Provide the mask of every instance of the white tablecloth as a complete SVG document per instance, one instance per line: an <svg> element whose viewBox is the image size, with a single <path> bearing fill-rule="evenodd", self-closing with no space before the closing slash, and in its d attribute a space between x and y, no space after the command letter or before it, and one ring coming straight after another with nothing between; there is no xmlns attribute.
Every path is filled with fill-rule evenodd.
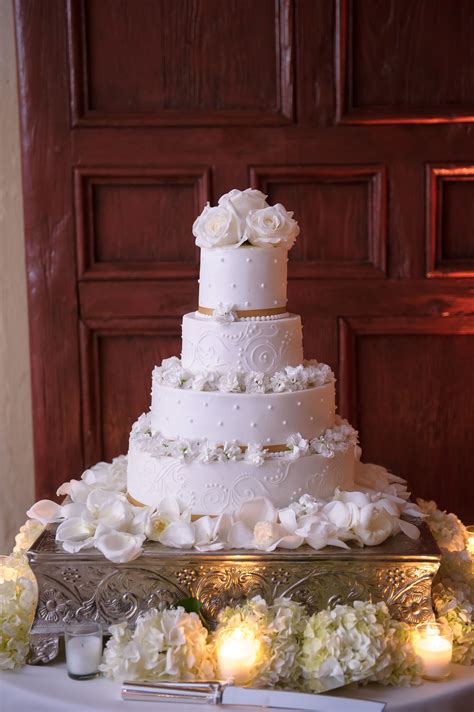
<svg viewBox="0 0 474 712"><path fill-rule="evenodd" d="M67 677L65 663L60 663L47 666L27 666L17 672L0 673L0 712L9 712L104 712L122 710L126 712L144 712L155 709L159 712L215 712L216 707L199 705L163 703L123 702L120 697L121 684L102 678L85 681L73 681ZM384 688L374 685L358 688L349 686L333 692L333 696L375 700L387 702L387 712L474 712L474 667L452 665L452 677L446 682L425 682L417 688ZM224 706L222 712L242 712L242 707ZM244 708L250 712L261 712L261 708Z"/></svg>

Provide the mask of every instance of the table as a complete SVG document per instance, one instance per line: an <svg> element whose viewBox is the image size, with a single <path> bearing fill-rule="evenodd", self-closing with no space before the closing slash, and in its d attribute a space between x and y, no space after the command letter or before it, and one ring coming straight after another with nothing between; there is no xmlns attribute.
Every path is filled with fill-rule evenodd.
<svg viewBox="0 0 474 712"><path fill-rule="evenodd" d="M121 710L125 712L146 712L154 709L158 712L215 712L216 707L199 705L163 703L122 702L120 696L120 684L103 678L86 681L74 681L68 678L64 662L43 666L27 666L16 672L0 673L0 712L85 712L105 712ZM425 682L418 688L385 688L374 685L359 688L351 686L332 692L334 696L376 700L387 702L386 712L474 712L474 667L452 665L452 677L443 683ZM225 706L225 712L242 712L242 707ZM250 712L261 712L261 708L244 708Z"/></svg>

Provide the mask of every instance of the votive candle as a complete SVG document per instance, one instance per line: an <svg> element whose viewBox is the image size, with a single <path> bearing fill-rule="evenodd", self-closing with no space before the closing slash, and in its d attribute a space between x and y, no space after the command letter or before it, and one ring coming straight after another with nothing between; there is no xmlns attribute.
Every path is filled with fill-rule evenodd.
<svg viewBox="0 0 474 712"><path fill-rule="evenodd" d="M414 645L415 651L422 661L422 674L426 679L435 680L439 680L444 679L449 676L452 657L452 634L449 628L438 623L426 623L416 626L414 637Z"/></svg>
<svg viewBox="0 0 474 712"><path fill-rule="evenodd" d="M65 627L65 644L68 675L74 679L89 679L96 676L99 672L99 668L102 658L102 630L100 625L95 623L81 625L71 625Z"/></svg>
<svg viewBox="0 0 474 712"><path fill-rule="evenodd" d="M260 646L259 642L255 637L252 631L247 628L242 626L222 630L218 638L217 651L218 670L220 678L226 680L231 680L237 684L243 684L249 681L252 676L253 670L257 660Z"/></svg>

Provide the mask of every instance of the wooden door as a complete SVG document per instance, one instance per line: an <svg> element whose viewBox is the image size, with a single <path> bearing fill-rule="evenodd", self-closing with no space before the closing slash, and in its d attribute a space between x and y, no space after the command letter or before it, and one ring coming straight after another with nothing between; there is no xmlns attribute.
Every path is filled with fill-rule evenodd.
<svg viewBox="0 0 474 712"><path fill-rule="evenodd" d="M233 187L256 186L295 211L302 233L291 257L289 293L291 309L303 315L306 354L332 364L338 372L339 410L358 427L366 461L379 461L410 480L412 490L472 520L474 312L474 9L470 0L184 0L16 0L16 4L34 409L37 494L50 497L58 484L94 462L126 451L130 424L149 405L151 368L165 356L179 353L181 315L196 308L198 256L191 233L192 221L205 204Z"/></svg>

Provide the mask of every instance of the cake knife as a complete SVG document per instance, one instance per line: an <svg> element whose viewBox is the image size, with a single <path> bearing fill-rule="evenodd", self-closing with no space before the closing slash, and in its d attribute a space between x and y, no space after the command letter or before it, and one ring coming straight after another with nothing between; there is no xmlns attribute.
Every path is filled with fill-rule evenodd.
<svg viewBox="0 0 474 712"><path fill-rule="evenodd" d="M333 697L325 695L270 689L263 689L243 688L219 682L186 682L182 683L165 681L157 683L131 682L125 681L122 686L122 700L127 701L140 701L190 703L221 705L237 705L296 710L307 710L313 712L368 712L382 712L385 708L385 703L367 700Z"/></svg>

